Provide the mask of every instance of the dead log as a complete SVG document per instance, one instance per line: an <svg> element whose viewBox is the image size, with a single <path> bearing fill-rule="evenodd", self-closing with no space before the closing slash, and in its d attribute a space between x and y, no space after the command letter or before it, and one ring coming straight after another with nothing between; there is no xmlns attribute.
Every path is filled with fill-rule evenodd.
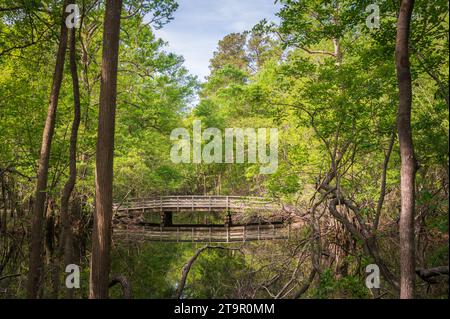
<svg viewBox="0 0 450 319"><path fill-rule="evenodd" d="M435 283L437 282L436 277L439 277L445 275L449 276L449 266L438 266L440 267L435 267L427 269L418 269L416 270L416 274L423 280L429 283Z"/></svg>

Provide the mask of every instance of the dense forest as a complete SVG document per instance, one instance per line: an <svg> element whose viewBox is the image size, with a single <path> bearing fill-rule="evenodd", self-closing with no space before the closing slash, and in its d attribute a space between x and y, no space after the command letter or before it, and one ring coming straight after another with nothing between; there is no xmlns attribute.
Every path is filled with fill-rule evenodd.
<svg viewBox="0 0 450 319"><path fill-rule="evenodd" d="M0 298L241 298L245 299L356 298L448 298L449 96L449 22L447 0L405 0L287 0L274 2L277 22L262 20L252 28L229 34L219 41L209 63L210 74L203 80L191 74L182 56L169 52L166 40L158 37L155 32L171 23L180 4L173 0L0 0ZM289 228L289 238L246 241L245 228L242 242L160 242L137 237L127 241L116 236L118 208L133 199L156 198L163 196L202 196L206 198L253 197L282 207L273 213ZM276 171L263 173L266 161L250 160L251 141L245 139L244 148L249 155L240 161L222 161L226 128L277 129ZM200 144L203 148L215 133L224 135L211 161L173 161L174 129L194 133L196 124L216 130ZM223 224L222 213L196 212L192 201L192 211L173 217L173 223L209 225L212 221ZM235 216L241 224L253 218L268 224L267 218L241 212ZM68 277L80 270L79 286L68 285ZM370 268L381 277L367 284ZM160 214L146 214L148 219L159 225ZM269 143L257 151L266 155ZM75 265L73 274L66 266Z"/></svg>

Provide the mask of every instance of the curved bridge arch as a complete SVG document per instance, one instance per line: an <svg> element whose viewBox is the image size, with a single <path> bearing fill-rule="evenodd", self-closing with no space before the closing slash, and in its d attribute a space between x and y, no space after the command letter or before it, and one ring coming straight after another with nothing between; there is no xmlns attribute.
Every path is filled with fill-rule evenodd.
<svg viewBox="0 0 450 319"><path fill-rule="evenodd" d="M131 199L119 204L114 204L114 236L120 240L131 241L190 242L206 242L223 243L265 240L288 239L290 235L290 224L275 217L282 209L281 205L261 197L237 196L203 196L194 195L190 196L162 196L147 198ZM172 213L198 213L227 213L227 218L223 224L195 225L172 225ZM231 216L240 214L250 214L254 216L265 216L257 222L243 223L234 223ZM158 225L145 222L145 215L159 213L162 222Z"/></svg>
<svg viewBox="0 0 450 319"><path fill-rule="evenodd" d="M176 212L199 211L218 212L227 211L234 212L257 211L272 211L280 209L280 205L276 204L261 197L227 196L203 196L193 195L191 196L164 196L136 199L131 199L123 203L114 205L114 210L118 212L142 210L161 212Z"/></svg>

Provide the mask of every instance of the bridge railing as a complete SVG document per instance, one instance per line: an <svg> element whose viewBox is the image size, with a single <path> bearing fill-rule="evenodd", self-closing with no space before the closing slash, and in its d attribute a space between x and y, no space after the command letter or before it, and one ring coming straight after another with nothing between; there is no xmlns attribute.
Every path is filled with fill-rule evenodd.
<svg viewBox="0 0 450 319"><path fill-rule="evenodd" d="M255 211L272 211L280 208L280 206L275 203L260 197L223 196L198 196L163 196L148 198L132 199L128 200L121 204L115 204L114 207L115 211L149 210L150 211L169 211L173 212L188 211L234 211L239 212L248 210Z"/></svg>
<svg viewBox="0 0 450 319"><path fill-rule="evenodd" d="M214 242L218 243L239 242L266 240L289 239L291 235L290 227L284 227L281 225L243 225L245 226L221 227L208 227L204 226L192 227L131 227L115 229L114 234L115 238L122 240L126 240L134 242L139 241L183 242Z"/></svg>

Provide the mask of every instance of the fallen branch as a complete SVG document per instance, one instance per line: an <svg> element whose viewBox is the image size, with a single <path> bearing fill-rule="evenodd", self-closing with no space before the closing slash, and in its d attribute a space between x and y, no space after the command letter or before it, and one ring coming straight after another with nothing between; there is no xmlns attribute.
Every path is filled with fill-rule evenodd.
<svg viewBox="0 0 450 319"><path fill-rule="evenodd" d="M23 275L19 273L20 274L14 274L8 275L1 277L0 276L0 281L1 281L8 278L17 277Z"/></svg>
<svg viewBox="0 0 450 319"><path fill-rule="evenodd" d="M125 276L120 275L116 275L118 276L113 277L109 285L109 289L117 284L120 284L122 289L124 299L132 299L132 296L131 287L128 281Z"/></svg>
<svg viewBox="0 0 450 319"><path fill-rule="evenodd" d="M187 279L187 277L193 264L202 252L208 249L212 249L233 250L239 250L240 252L240 248L231 248L220 246L211 246L207 245L197 250L195 254L186 262L182 269L182 275L177 289L175 298L180 300L183 290L184 290Z"/></svg>
<svg viewBox="0 0 450 319"><path fill-rule="evenodd" d="M309 288L315 277L317 272L316 269L312 269L310 274L307 280L294 295L293 298L293 299L297 299L301 297Z"/></svg>
<svg viewBox="0 0 450 319"><path fill-rule="evenodd" d="M449 266L438 266L440 267L436 267L427 269L418 269L416 270L416 274L423 280L429 283L435 283L437 282L435 278L441 276L445 275L449 276Z"/></svg>
<svg viewBox="0 0 450 319"><path fill-rule="evenodd" d="M123 204L128 197L129 195L132 191L132 189L128 191L128 192L123 198L119 204L114 210L114 213L117 213L119 209Z"/></svg>

